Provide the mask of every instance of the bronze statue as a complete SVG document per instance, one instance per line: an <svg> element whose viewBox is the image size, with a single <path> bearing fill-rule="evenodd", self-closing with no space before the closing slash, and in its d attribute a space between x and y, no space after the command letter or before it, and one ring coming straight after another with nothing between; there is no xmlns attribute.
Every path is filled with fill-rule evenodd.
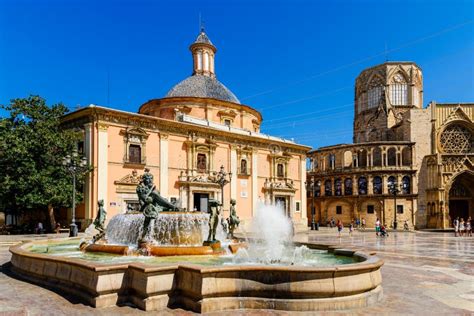
<svg viewBox="0 0 474 316"><path fill-rule="evenodd" d="M140 208L140 212L142 212L145 217L144 225L142 234L141 241L147 241L150 239L150 235L151 231L154 226L155 221L158 216L159 212L164 211L173 211L178 209L175 206L162 197L157 189L153 182L153 175L146 169L142 179L142 180L137 187L136 191L139 199Z"/></svg>
<svg viewBox="0 0 474 316"><path fill-rule="evenodd" d="M93 239L93 243L94 243L101 239L105 236L105 229L104 225L106 218L107 213L106 212L104 208L104 201L99 199L98 204L98 212L93 224L95 228L99 233L94 236Z"/></svg>
<svg viewBox="0 0 474 316"><path fill-rule="evenodd" d="M207 240L208 243L212 243L217 241L215 237L217 229L219 222L220 207L222 204L217 200L213 199L209 199L208 206L209 204L209 211L210 215L209 222L209 232Z"/></svg>
<svg viewBox="0 0 474 316"><path fill-rule="evenodd" d="M236 201L235 199L231 199L230 202L231 206L230 207L230 215L228 219L227 218L228 224L229 235L228 233L229 238L234 238L234 230L239 226L240 220L236 213L236 207L235 209Z"/></svg>

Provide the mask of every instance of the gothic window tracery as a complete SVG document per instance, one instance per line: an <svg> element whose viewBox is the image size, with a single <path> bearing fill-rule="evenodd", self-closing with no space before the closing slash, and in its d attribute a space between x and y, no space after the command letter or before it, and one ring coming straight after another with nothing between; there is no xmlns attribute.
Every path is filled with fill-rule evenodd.
<svg viewBox="0 0 474 316"><path fill-rule="evenodd" d="M402 194L410 194L411 188L410 177L408 176L404 176L402 179Z"/></svg>
<svg viewBox="0 0 474 316"><path fill-rule="evenodd" d="M368 97L367 95L368 103L368 109L370 109L378 107L382 98L383 91L384 87L383 86L384 84L382 78L378 76L374 76L371 80L369 84Z"/></svg>
<svg viewBox="0 0 474 316"><path fill-rule="evenodd" d="M472 134L470 130L463 126L458 124L454 124L449 126L441 133L440 140L440 145L443 152L448 153L468 153L473 152L473 147L474 139Z"/></svg>

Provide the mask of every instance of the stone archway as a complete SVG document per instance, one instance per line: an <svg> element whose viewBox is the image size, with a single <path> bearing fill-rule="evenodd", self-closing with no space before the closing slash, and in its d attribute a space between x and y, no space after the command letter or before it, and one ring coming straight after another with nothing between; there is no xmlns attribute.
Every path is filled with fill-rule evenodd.
<svg viewBox="0 0 474 316"><path fill-rule="evenodd" d="M450 220L450 225L452 225L452 221L457 217L462 218L465 220L469 217L474 218L474 172L470 171L464 171L455 176L451 182L448 194L448 212Z"/></svg>

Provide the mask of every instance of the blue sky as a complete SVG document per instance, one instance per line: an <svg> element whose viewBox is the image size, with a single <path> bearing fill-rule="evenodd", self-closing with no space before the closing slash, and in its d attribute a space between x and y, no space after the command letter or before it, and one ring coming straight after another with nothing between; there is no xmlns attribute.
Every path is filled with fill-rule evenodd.
<svg viewBox="0 0 474 316"><path fill-rule="evenodd" d="M289 138L314 147L352 142L354 80L362 69L390 60L414 61L421 66L424 76L424 104L434 99L438 102L474 102L474 1L340 1L139 1L92 1L0 0L0 103L4 104L13 98L37 94L46 98L49 104L63 102L72 108L92 103L134 112L147 100L163 97L172 86L191 74L192 59L188 48L199 32L199 12L204 20L207 33L217 48L216 71L218 79L234 92L242 102L261 111L264 117L263 132ZM107 72L109 72L110 98L107 103Z"/></svg>

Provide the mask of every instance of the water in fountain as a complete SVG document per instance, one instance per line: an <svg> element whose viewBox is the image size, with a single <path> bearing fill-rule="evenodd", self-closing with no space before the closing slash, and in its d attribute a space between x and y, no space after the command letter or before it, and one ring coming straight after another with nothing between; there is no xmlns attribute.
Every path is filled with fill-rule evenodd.
<svg viewBox="0 0 474 316"><path fill-rule="evenodd" d="M155 222L152 238L152 244L166 246L201 246L203 241L207 239L209 230L209 214L197 212L161 212ZM137 213L133 214L120 214L113 217L107 226L106 233L106 238L109 244L116 244L136 247L143 231L144 218L143 214ZM216 238L222 241L227 237L221 225L219 224L217 229Z"/></svg>
<svg viewBox="0 0 474 316"><path fill-rule="evenodd" d="M294 247L291 241L293 232L291 220L286 216L282 205L266 205L262 203L258 205L257 210L252 222L252 237L248 243L248 249L240 248L233 259L233 263L244 264L264 263L265 264L285 264L290 265L302 263L310 251L306 246L298 247Z"/></svg>

